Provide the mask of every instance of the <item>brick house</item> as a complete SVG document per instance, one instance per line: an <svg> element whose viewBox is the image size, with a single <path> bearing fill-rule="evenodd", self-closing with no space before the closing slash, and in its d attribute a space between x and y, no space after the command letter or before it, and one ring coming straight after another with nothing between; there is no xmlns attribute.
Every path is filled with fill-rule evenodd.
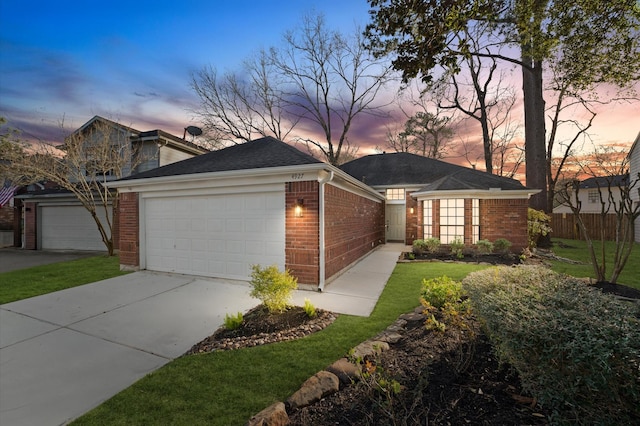
<svg viewBox="0 0 640 426"><path fill-rule="evenodd" d="M44 185L31 185L32 189L18 197L21 208L17 210L18 222L24 221L23 235L17 239L25 249L68 250L91 250L104 251L105 247L95 222L90 214L70 191L59 188L55 182L48 182ZM121 176L117 176L109 171L104 171L104 179L111 180L145 171L208 152L207 150L161 130L141 131L120 124L99 116L95 116L71 134L71 137L84 137L89 145L92 138L100 140L104 138L107 131L110 143L128 148L122 151L131 153L131 157L140 156L136 158L128 158ZM97 213L103 224L108 219L113 220L113 206L109 205L106 210L98 206ZM114 223L113 236L116 249L118 242L117 218ZM83 174L89 175L90 159Z"/></svg>
<svg viewBox="0 0 640 426"><path fill-rule="evenodd" d="M367 163L368 156L338 168L320 161L274 138L267 137L199 156L122 179L108 184L119 191L120 262L123 269L144 269L232 279L247 280L253 264L272 265L288 269L297 277L301 287L321 290L328 281L379 245L389 241L411 242L413 238L424 237L425 228L423 213L429 205L432 212L451 200L463 200L462 219L469 221L469 236L464 223L464 239L470 244L474 243L473 230L481 229L477 236L506 237L517 247L526 243L526 219L527 199L532 192L513 180L498 177L418 156L406 157L401 154L383 154L383 159L420 168L416 176L427 173L422 160L427 160L462 179L485 182L482 187L452 189L450 179L436 187L445 198L436 199L427 177L423 176L410 182L391 178L386 184L377 185L372 175L354 174L359 169L352 164ZM473 206L496 218L484 218L476 228L471 228ZM445 219L436 212L432 217L433 236L444 235L434 224ZM401 232L389 225L391 215L404 226ZM398 174L399 170L386 169L388 175ZM459 212L452 206L450 218Z"/></svg>

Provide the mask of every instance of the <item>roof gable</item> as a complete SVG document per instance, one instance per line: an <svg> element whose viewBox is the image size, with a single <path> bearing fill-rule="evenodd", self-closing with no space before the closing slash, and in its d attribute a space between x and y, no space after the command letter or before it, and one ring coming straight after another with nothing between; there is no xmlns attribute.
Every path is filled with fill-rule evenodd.
<svg viewBox="0 0 640 426"><path fill-rule="evenodd" d="M366 156L344 164L340 168L355 178L371 186L394 186L398 185L415 186L424 186L423 190L454 190L499 188L505 190L521 190L526 189L519 181L464 167L438 160L409 153L386 153Z"/></svg>
<svg viewBox="0 0 640 426"><path fill-rule="evenodd" d="M323 163L313 157L287 144L272 137L265 137L259 139L236 145L157 168L122 179L127 180L191 174L253 169Z"/></svg>

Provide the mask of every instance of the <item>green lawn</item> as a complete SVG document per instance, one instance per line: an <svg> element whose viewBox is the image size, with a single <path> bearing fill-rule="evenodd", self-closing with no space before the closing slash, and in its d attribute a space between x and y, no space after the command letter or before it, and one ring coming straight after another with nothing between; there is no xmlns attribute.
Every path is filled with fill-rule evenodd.
<svg viewBox="0 0 640 426"><path fill-rule="evenodd" d="M57 263L8 272L0 274L0 304L7 303L69 288L125 274L119 270L119 260L117 256L97 256L77 260Z"/></svg>
<svg viewBox="0 0 640 426"><path fill-rule="evenodd" d="M566 258L579 261L585 264L577 265L556 261L552 261L552 269L557 272L565 273L577 277L587 277L594 278L595 276L585 241L553 238L554 245L553 250L556 255ZM618 283L627 285L635 288L640 289L640 245L636 242L630 256L618 280ZM612 258L615 248L614 242L608 240L605 245L605 249L607 254L607 278L609 278L612 270ZM599 242L594 242L599 257ZM556 242L561 242L568 247L562 248Z"/></svg>
<svg viewBox="0 0 640 426"><path fill-rule="evenodd" d="M302 339L240 350L188 356L180 358L144 378L76 421L73 425L104 425L161 424L184 425L202 424L215 425L242 425L254 414L276 401L282 401L298 389L302 382L346 354L353 347L384 329L401 314L412 310L418 305L422 279L444 275L460 280L470 272L484 268L479 265L421 263L397 265L371 316L367 318L342 315L330 326L324 330Z"/></svg>

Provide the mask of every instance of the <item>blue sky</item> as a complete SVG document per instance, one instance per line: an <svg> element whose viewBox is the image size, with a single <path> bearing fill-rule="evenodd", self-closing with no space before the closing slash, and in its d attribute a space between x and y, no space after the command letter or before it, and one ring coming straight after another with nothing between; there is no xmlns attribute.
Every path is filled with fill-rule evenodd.
<svg viewBox="0 0 640 426"><path fill-rule="evenodd" d="M279 43L285 31L295 28L302 15L313 11L324 14L330 27L350 32L356 24L367 25L369 8L366 0L241 0L127 1L60 1L0 0L0 113L28 139L61 140L64 134L80 126L95 115L101 115L141 130L161 129L180 136L187 125L194 124L191 111L199 102L189 85L192 73L210 64L221 70L234 70L253 52ZM593 130L596 142L630 144L640 129L640 102L602 108ZM374 128L369 125L354 126L352 142L382 145L380 125L377 133L368 135L363 130ZM58 126L64 120L65 132Z"/></svg>
<svg viewBox="0 0 640 426"><path fill-rule="evenodd" d="M243 60L261 48L278 44L284 32L295 27L304 13L316 11L325 15L330 26L352 30L355 23L366 25L368 6L365 0L313 0L151 1L58 1L0 0L0 114L27 136L44 138L62 134L58 125L64 119L65 127L73 130L95 115L102 115L142 130L160 128L181 136L183 128L191 123L192 114L188 110L197 106L197 98L189 86L191 74L207 65L212 65L221 70L237 69Z"/></svg>

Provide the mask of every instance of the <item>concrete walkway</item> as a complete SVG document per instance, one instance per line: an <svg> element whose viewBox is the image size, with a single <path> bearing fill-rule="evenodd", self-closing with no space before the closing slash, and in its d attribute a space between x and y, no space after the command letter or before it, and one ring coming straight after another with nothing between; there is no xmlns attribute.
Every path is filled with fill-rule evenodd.
<svg viewBox="0 0 640 426"><path fill-rule="evenodd" d="M222 325L226 314L249 310L260 302L249 296L250 286L245 282L156 273L143 271L16 302L0 305L0 425L61 425L80 416L151 372L179 356ZM370 315L404 245L387 245L375 251L328 285L322 293L303 291L295 292L293 303L302 305L307 297L319 308L352 315Z"/></svg>

